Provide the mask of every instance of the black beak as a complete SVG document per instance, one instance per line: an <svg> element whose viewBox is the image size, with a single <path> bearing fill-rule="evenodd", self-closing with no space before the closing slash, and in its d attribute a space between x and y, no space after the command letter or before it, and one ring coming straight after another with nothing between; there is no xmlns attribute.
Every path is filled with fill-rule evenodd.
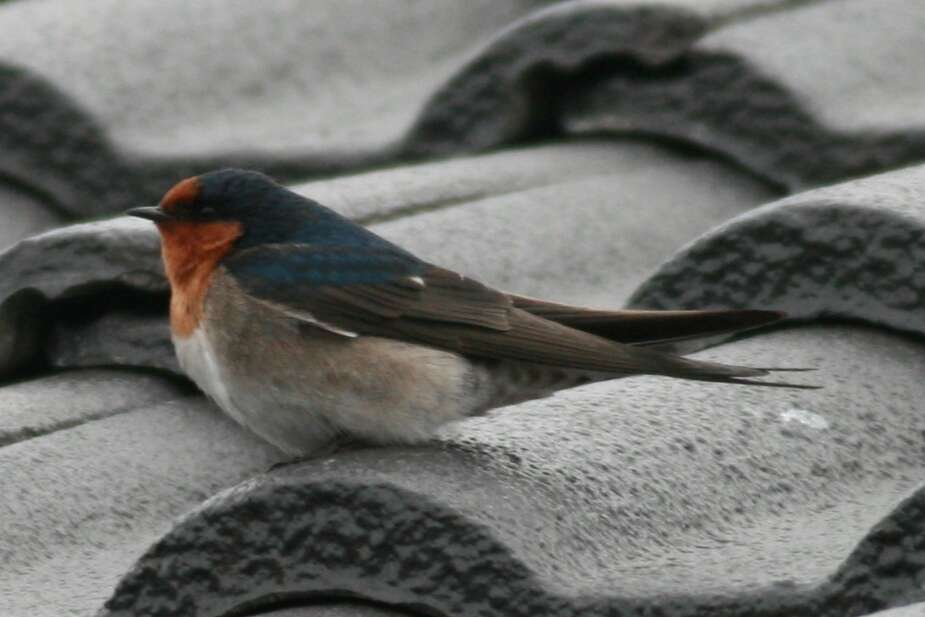
<svg viewBox="0 0 925 617"><path fill-rule="evenodd" d="M125 212L126 215L133 216L153 221L155 223L163 221L172 220L171 216L159 207L141 207L131 209Z"/></svg>

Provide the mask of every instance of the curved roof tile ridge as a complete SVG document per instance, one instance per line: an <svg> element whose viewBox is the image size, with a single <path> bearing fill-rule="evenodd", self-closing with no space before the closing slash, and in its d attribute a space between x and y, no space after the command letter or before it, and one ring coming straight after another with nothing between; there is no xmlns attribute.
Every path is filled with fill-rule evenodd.
<svg viewBox="0 0 925 617"><path fill-rule="evenodd" d="M135 113L106 111L71 92L85 87L68 79L85 73L95 51L82 46L66 79L45 54L29 54L30 38L8 51L24 67L0 66L0 90L17 94L6 116L16 142L0 160L0 172L45 198L48 206L74 218L109 213L155 199L166 183L219 166L256 167L288 183L427 157L467 153L554 136L594 133L646 134L687 141L725 155L768 180L792 190L925 159L924 120L915 96L922 87L896 69L896 57L917 59L922 52L913 26L925 15L923 6L889 0L896 10L882 10L863 2L726 1L616 2L586 0L560 3L529 13L530 3L492 6L505 28L471 51L458 41L427 69L429 89L401 99L407 122L389 122L390 130L371 139L341 139L341 147L254 148L226 124L213 147L197 131L201 126L166 113L169 103L151 123L177 122L170 143L196 142L195 155L158 151L113 138L114 125ZM319 105L298 105L298 92L284 82L288 106L270 115L269 132L294 137L292 126L313 125L328 115L337 130L355 130L355 122L338 114L356 106L337 104L338 88L331 88L331 102L323 97L327 67L320 65L305 98ZM794 36L793 32L821 32L840 44L827 53L865 54L864 67L838 56L829 63L840 70L826 70L814 36ZM36 3L12 3L0 15L25 16L60 29L62 21ZM208 80L184 80L171 84L173 100L196 95ZM239 112L253 124L264 99L249 95ZM256 30L274 27L263 9L241 9L241 15L257 21ZM410 79L396 62L396 74L383 72L381 86L391 88L396 78ZM485 23L469 23L476 41L485 34ZM196 44L166 59L182 62ZM849 10L854 19L833 19L839 10ZM200 102L206 110L228 93ZM50 85L42 76L49 70L60 79ZM123 100L132 89L123 84L116 98ZM55 128L54 148L49 147L48 126ZM333 3L323 15L337 19ZM888 107L891 116L876 116L880 107ZM803 67L792 75L780 67ZM134 83L120 64L120 77ZM136 18L153 9L139 6ZM318 137L326 140L333 129L327 128ZM882 32L900 32L894 41ZM866 27L872 19L886 27ZM184 130L199 137L184 140ZM804 47L806 58L794 61ZM224 106L211 116L223 117ZM422 17L412 10L411 22Z"/></svg>
<svg viewBox="0 0 925 617"><path fill-rule="evenodd" d="M628 304L637 307L657 308L762 306L786 311L794 320L814 320L822 318L851 319L925 335L925 279L921 275L921 264L925 263L925 166L920 165L797 194L741 214L689 243L668 260L633 294Z"/></svg>
<svg viewBox="0 0 925 617"><path fill-rule="evenodd" d="M702 357L726 362L812 365L823 390L795 391L683 383L659 378L633 378L572 390L448 427L437 441L417 447L356 449L271 470L207 501L154 543L119 584L102 615L221 614L231 610L264 610L282 600L309 604L319 597L355 597L442 614L523 615L647 615L657 610L674 615L781 613L841 617L921 599L919 547L925 540L921 511L923 461L918 437L925 428L919 411L925 355L921 344L890 333L857 327L812 325L784 330L714 348ZM878 404L889 391L891 405Z"/></svg>

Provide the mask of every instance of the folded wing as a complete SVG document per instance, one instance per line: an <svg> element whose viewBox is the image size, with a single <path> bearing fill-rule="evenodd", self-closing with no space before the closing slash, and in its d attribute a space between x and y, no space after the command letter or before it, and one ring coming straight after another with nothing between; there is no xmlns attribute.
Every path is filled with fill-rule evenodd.
<svg viewBox="0 0 925 617"><path fill-rule="evenodd" d="M720 311L697 312L692 323L683 313L593 311L507 295L461 275L424 262L398 248L291 245L264 245L239 252L223 264L247 294L256 300L310 324L344 336L371 335L419 343L483 358L506 359L613 374L656 374L702 380L752 383L742 378L766 375L768 370L693 360L626 343L645 343L703 335L697 328L706 327L708 335L777 320L780 314L756 311L736 317Z"/></svg>

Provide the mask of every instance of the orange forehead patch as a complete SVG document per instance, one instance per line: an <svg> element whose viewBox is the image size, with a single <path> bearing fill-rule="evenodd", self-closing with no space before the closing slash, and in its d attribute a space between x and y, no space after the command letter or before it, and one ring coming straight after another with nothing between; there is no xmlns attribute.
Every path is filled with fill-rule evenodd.
<svg viewBox="0 0 925 617"><path fill-rule="evenodd" d="M174 185L164 196L159 204L162 209L168 212L178 204L185 203L189 203L195 201L199 194L200 190L199 178L195 176L183 180Z"/></svg>

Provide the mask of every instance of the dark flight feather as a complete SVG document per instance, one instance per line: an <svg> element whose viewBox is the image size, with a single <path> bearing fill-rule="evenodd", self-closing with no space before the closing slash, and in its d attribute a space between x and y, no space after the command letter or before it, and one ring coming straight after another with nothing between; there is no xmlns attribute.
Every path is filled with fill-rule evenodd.
<svg viewBox="0 0 925 617"><path fill-rule="evenodd" d="M509 295L514 305L540 317L611 340L634 345L653 345L707 337L752 329L777 322L785 316L784 312L746 309L740 310L603 310L566 305L515 295Z"/></svg>

